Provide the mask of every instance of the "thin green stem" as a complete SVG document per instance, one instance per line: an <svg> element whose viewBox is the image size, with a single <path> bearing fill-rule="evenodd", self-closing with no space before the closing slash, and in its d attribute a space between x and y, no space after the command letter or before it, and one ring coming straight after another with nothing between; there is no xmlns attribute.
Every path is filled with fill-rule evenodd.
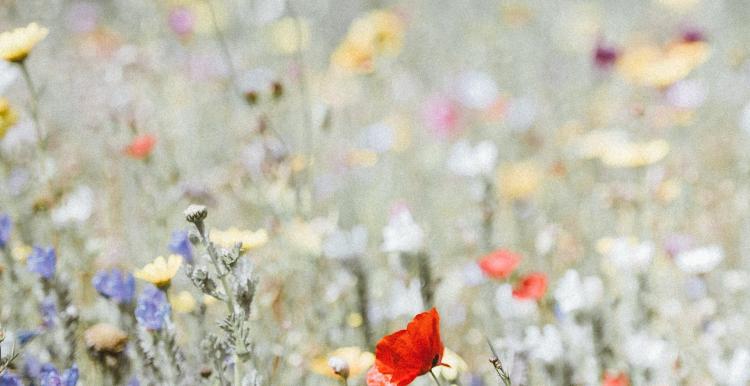
<svg viewBox="0 0 750 386"><path fill-rule="evenodd" d="M441 386L441 384L437 377L432 370L431 368L429 372L432 377L437 385L437 386Z"/></svg>
<svg viewBox="0 0 750 386"><path fill-rule="evenodd" d="M233 89L237 87L236 81L237 75L234 67L232 55L225 37L219 26L217 15L211 0L206 0L207 7L208 6L212 24L214 28L217 41L218 41L221 51L230 73L230 79Z"/></svg>
<svg viewBox="0 0 750 386"><path fill-rule="evenodd" d="M42 150L46 149L46 137L39 116L39 111L38 107L39 103L39 99L37 91L25 61L21 61L20 64L21 71L31 98L30 99L31 107L30 109L40 147Z"/></svg>

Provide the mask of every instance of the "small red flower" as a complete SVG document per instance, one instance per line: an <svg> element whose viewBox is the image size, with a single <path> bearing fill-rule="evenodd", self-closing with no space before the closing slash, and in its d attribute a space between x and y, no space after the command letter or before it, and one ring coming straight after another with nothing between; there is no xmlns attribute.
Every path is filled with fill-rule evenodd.
<svg viewBox="0 0 750 386"><path fill-rule="evenodd" d="M136 137L124 150L124 153L128 156L132 158L139 159L143 159L148 157L152 151L157 141L156 137L150 134L147 134Z"/></svg>
<svg viewBox="0 0 750 386"><path fill-rule="evenodd" d="M435 308L415 316L405 329L383 337L377 344L375 354L376 358L375 367L377 372L385 376L385 380L396 386L404 386L410 384L415 378L428 372L435 366L448 366L441 362L444 348L439 331L439 315ZM390 384L380 382L373 372L372 382L368 372L368 386L381 386Z"/></svg>
<svg viewBox="0 0 750 386"><path fill-rule="evenodd" d="M521 255L515 253L505 249L499 249L481 258L478 263L482 271L489 277L497 279L507 278L519 264L521 260Z"/></svg>
<svg viewBox="0 0 750 386"><path fill-rule="evenodd" d="M540 300L545 295L548 282L546 275L543 273L532 273L525 276L512 291L513 296L518 299L527 300Z"/></svg>
<svg viewBox="0 0 750 386"><path fill-rule="evenodd" d="M602 381L602 386L629 386L629 380L628 375L622 372L616 373L607 372L604 376L603 383Z"/></svg>

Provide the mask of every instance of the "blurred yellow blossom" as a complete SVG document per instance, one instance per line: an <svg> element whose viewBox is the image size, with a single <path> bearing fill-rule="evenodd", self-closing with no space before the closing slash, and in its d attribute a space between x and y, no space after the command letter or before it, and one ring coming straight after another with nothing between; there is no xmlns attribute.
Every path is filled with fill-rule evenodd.
<svg viewBox="0 0 750 386"><path fill-rule="evenodd" d="M233 248L236 243L241 243L241 252L245 253L252 249L258 248L266 244L268 240L268 235L265 229L260 229L254 232L249 230L241 230L235 227L231 227L225 231L219 230L213 230L211 233L211 240L216 244L222 247L229 249Z"/></svg>
<svg viewBox="0 0 750 386"><path fill-rule="evenodd" d="M680 42L671 44L664 48L649 44L638 45L625 49L621 57L617 62L617 70L624 78L638 85L661 87L666 87L684 78L694 69L706 61L710 52L710 48L706 42L700 41L693 42Z"/></svg>
<svg viewBox="0 0 750 386"><path fill-rule="evenodd" d="M453 351L445 347L443 355L442 363L449 365L451 367L439 366L434 368L433 371L435 375L440 376L449 381L456 381L460 372L468 371L468 365L463 358Z"/></svg>
<svg viewBox="0 0 750 386"><path fill-rule="evenodd" d="M543 176L539 167L533 161L527 160L522 162L509 163L501 166L497 173L497 184L502 197L511 201L527 199L535 193L541 184Z"/></svg>
<svg viewBox="0 0 750 386"><path fill-rule="evenodd" d="M369 167L373 166L377 163L378 159L378 155L375 151L368 149L353 149L347 153L346 160L348 165L354 167Z"/></svg>
<svg viewBox="0 0 750 386"><path fill-rule="evenodd" d="M165 287L169 285L172 279L176 274L182 264L182 256L173 254L168 256L166 259L162 256L158 256L153 262L149 263L141 269L134 272L135 277L151 283L159 287Z"/></svg>
<svg viewBox="0 0 750 386"><path fill-rule="evenodd" d="M374 48L370 45L360 45L348 40L344 40L334 52L332 56L332 63L339 68L355 73L365 74L373 72L374 67Z"/></svg>
<svg viewBox="0 0 750 386"><path fill-rule="evenodd" d="M399 53L403 44L403 35L404 27L402 19L393 12L386 10L375 10L353 21L345 38L333 53L331 60L333 64L339 68L356 73L369 73L373 71L375 58L379 55L394 56Z"/></svg>
<svg viewBox="0 0 750 386"><path fill-rule="evenodd" d="M20 244L13 247L11 252L13 257L17 260L21 262L25 262L27 258L31 253L33 248L29 246L24 244Z"/></svg>
<svg viewBox="0 0 750 386"><path fill-rule="evenodd" d="M607 149L601 156L601 162L605 165L611 167L623 167L621 168L646 166L657 162L663 159L669 152L670 147L667 141L661 139L644 142L625 142Z"/></svg>
<svg viewBox="0 0 750 386"><path fill-rule="evenodd" d="M349 367L349 377L354 378L363 373L373 365L375 358L373 354L366 351L362 351L359 347L351 346L337 349L324 356L318 356L311 361L309 367L312 372L335 379L339 379L339 376L335 374L328 364L329 358L336 357L345 361Z"/></svg>
<svg viewBox="0 0 750 386"><path fill-rule="evenodd" d="M273 23L270 27L270 35L273 45L280 53L291 54L301 50L305 50L309 46L310 38L310 26L308 21L300 18L285 17Z"/></svg>
<svg viewBox="0 0 750 386"><path fill-rule="evenodd" d="M10 128L17 122L17 116L16 112L12 109L6 98L0 98L0 139L2 139Z"/></svg>
<svg viewBox="0 0 750 386"><path fill-rule="evenodd" d="M48 33L48 29L40 26L36 23L31 23L25 27L17 28L11 31L4 32L0 34L0 58L12 62L20 63L26 58L35 45L46 37Z"/></svg>
<svg viewBox="0 0 750 386"><path fill-rule="evenodd" d="M181 291L174 296L170 298L170 302L174 310L179 313L189 313L195 310L197 304L195 299L190 292L186 291Z"/></svg>

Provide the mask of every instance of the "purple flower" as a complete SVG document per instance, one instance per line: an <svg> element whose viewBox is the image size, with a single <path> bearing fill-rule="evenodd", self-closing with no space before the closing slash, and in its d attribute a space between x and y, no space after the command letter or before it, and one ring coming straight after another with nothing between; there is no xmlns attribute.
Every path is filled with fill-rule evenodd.
<svg viewBox="0 0 750 386"><path fill-rule="evenodd" d="M92 280L93 287L103 296L114 301L119 304L126 304L131 302L133 298L135 290L135 281L132 274L116 269L109 271L102 270L96 273Z"/></svg>
<svg viewBox="0 0 750 386"><path fill-rule="evenodd" d="M43 279L50 279L54 276L56 268L56 256L54 248L46 248L34 247L32 252L27 259L27 269L31 272L38 273Z"/></svg>
<svg viewBox="0 0 750 386"><path fill-rule="evenodd" d="M177 254L181 255L188 264L193 264L193 255L192 248L191 244L189 240L188 232L184 231L176 231L172 233L172 237L169 246L170 251Z"/></svg>
<svg viewBox="0 0 750 386"><path fill-rule="evenodd" d="M173 32L182 37L189 35L193 32L195 21L195 17L191 11L184 7L175 7L170 12L168 18L168 23Z"/></svg>
<svg viewBox="0 0 750 386"><path fill-rule="evenodd" d="M56 318L57 308L54 298L50 296L41 301L40 307L40 311L42 316L42 325L46 328L50 328L54 326Z"/></svg>
<svg viewBox="0 0 750 386"><path fill-rule="evenodd" d="M41 386L62 386L62 381L58 371L53 364L47 363L41 366L40 376Z"/></svg>
<svg viewBox="0 0 750 386"><path fill-rule="evenodd" d="M612 46L607 45L600 41L597 44L594 51L594 62L597 67L601 69L608 69L612 67L615 63L618 57L618 52L616 48Z"/></svg>
<svg viewBox="0 0 750 386"><path fill-rule="evenodd" d="M73 364L70 368L65 370L62 375L62 386L74 386L77 384L79 377L79 370L76 364Z"/></svg>
<svg viewBox="0 0 750 386"><path fill-rule="evenodd" d="M164 293L152 285L148 285L138 298L135 313L136 318L139 324L149 330L160 330L163 326L171 311L171 307L166 298Z"/></svg>
<svg viewBox="0 0 750 386"><path fill-rule="evenodd" d="M127 384L127 386L140 386L140 382L137 377L132 377Z"/></svg>
<svg viewBox="0 0 750 386"><path fill-rule="evenodd" d="M0 386L23 386L21 379L18 375L8 372L6 372L1 375L0 376Z"/></svg>
<svg viewBox="0 0 750 386"><path fill-rule="evenodd" d="M8 242L10 235L12 224L10 217L6 214L0 214L0 248L5 248Z"/></svg>

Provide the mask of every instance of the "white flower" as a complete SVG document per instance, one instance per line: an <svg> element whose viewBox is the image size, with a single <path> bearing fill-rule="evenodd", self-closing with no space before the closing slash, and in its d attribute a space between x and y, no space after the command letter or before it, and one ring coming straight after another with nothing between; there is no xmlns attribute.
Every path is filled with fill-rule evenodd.
<svg viewBox="0 0 750 386"><path fill-rule="evenodd" d="M361 225L357 225L349 231L339 229L330 234L325 240L323 244L323 250L325 255L331 258L338 259L347 259L363 255L365 253L367 245L367 231L365 227Z"/></svg>
<svg viewBox="0 0 750 386"><path fill-rule="evenodd" d="M701 106L707 97L707 90L705 85L699 80L691 80L682 80L672 85L666 92L666 99L674 106L682 108L696 108Z"/></svg>
<svg viewBox="0 0 750 386"><path fill-rule="evenodd" d="M9 62L0 60L0 94L4 94L13 82L15 82L18 77L19 73L18 69Z"/></svg>
<svg viewBox="0 0 750 386"><path fill-rule="evenodd" d="M391 252L414 253L419 252L423 246L424 234L422 228L414 222L411 214L408 210L403 209L392 215L387 226L382 229L384 241L383 248L384 252Z"/></svg>
<svg viewBox="0 0 750 386"><path fill-rule="evenodd" d="M389 303L389 310L388 315L392 320L405 315L414 315L423 311L423 305L421 295L421 284L418 279L414 279L409 282L405 283L400 280L396 280L391 286L391 300Z"/></svg>
<svg viewBox="0 0 750 386"><path fill-rule="evenodd" d="M56 225L61 226L78 223L82 223L90 217L93 210L93 204L94 194L92 189L87 186L80 186L64 198L61 204L52 211L51 218Z"/></svg>
<svg viewBox="0 0 750 386"><path fill-rule="evenodd" d="M494 143L487 141L483 141L472 147L468 141L462 140L454 145L448 158L448 168L454 173L465 177L488 176L494 171L497 162L498 150Z"/></svg>
<svg viewBox="0 0 750 386"><path fill-rule="evenodd" d="M603 292L603 283L597 276L588 276L582 281L577 271L570 268L558 282L557 287L554 292L554 297L556 300L560 311L566 314L579 310L588 309L596 305L601 299Z"/></svg>
<svg viewBox="0 0 750 386"><path fill-rule="evenodd" d="M639 242L631 238L622 237L620 238L603 240L600 251L604 253L610 260L615 267L629 271L641 271L646 268L652 260L654 252L654 244L648 241L643 242Z"/></svg>
<svg viewBox="0 0 750 386"><path fill-rule="evenodd" d="M529 351L532 357L541 360L546 363L552 363L561 357L563 353L562 339L557 329L554 325L548 324L541 330L536 326L530 326L526 328L525 335L524 344Z"/></svg>
<svg viewBox="0 0 750 386"><path fill-rule="evenodd" d="M691 274L701 274L710 272L723 260L724 256L722 248L717 245L712 245L682 252L675 258L675 262L682 271Z"/></svg>
<svg viewBox="0 0 750 386"><path fill-rule="evenodd" d="M634 334L625 340L625 353L628 360L631 365L642 368L649 368L656 369L671 365L674 361L676 357L676 351L670 346L668 342L662 339L653 337L644 332Z"/></svg>
<svg viewBox="0 0 750 386"><path fill-rule="evenodd" d="M719 356L714 355L710 355L709 368L714 378L724 384L731 386L743 386L747 384L750 379L750 352L745 348L736 348L730 360L726 361L722 360Z"/></svg>
<svg viewBox="0 0 750 386"><path fill-rule="evenodd" d="M495 300L497 312L504 318L509 319L520 318L518 319L531 318L537 314L537 303L534 301L528 301L516 299L512 294L512 286L506 283L499 286L496 291Z"/></svg>
<svg viewBox="0 0 750 386"><path fill-rule="evenodd" d="M494 80L487 73L476 71L468 71L461 74L458 78L458 82L456 88L457 99L466 107L477 109L486 109L498 98L499 92L498 88Z"/></svg>

